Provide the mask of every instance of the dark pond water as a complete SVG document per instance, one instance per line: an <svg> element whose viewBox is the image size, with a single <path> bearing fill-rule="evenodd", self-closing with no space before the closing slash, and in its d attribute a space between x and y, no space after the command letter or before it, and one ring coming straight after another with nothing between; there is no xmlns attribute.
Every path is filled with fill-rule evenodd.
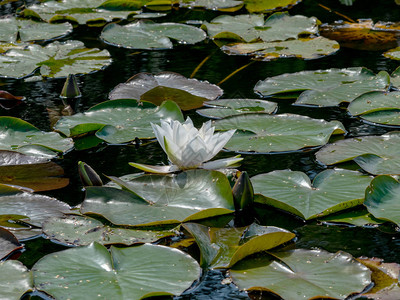
<svg viewBox="0 0 400 300"><path fill-rule="evenodd" d="M74 29L73 33L63 39L77 39L83 41L87 47L105 48L112 54L113 64L102 71L79 77L81 91L83 95L76 107L76 111L82 112L93 105L106 100L111 89L139 72L157 73L163 71L173 71L188 77L202 60L212 53L212 56L194 77L214 83L218 83L233 71L249 62L249 57L229 56L221 52L212 41L206 41L192 46L186 45L176 45L173 50L143 51L121 49L104 44L98 38L102 28L89 28L81 26ZM260 209L258 219L262 225L275 225L295 231L298 237L296 248L322 248L332 252L343 250L355 256L374 256L384 258L386 262L400 262L399 246L400 242L400 235L381 231L374 228L360 228L323 225L312 223L306 225L290 216ZM255 62L225 82L221 86L224 90L223 98L259 98L252 90L257 81L272 76L304 70L365 66L375 72L384 71L393 72L399 63L382 56L380 52L341 49L337 54L317 60L280 59L272 62ZM70 185L62 189L45 193L75 206L83 201L84 194L77 172L77 162L81 160L89 164L99 173L117 176L137 172L127 164L132 161L151 163L166 162L166 158L160 147L154 143L138 148L132 146L102 146L83 151L72 151L57 161L65 170L66 176L70 178ZM18 80L1 79L0 84L1 88L15 95L23 95L27 98L23 104L10 111L0 110L0 114L18 117L46 131L51 130L48 109L57 109L62 105L59 95L64 83L64 79L29 82ZM315 149L307 152L267 155L243 155L244 159L241 170L247 170L250 175L254 175L280 169L302 170L312 178L326 167L315 161ZM344 109L336 108L321 108L292 106L291 101L280 100L278 113L289 112L329 120L339 120L344 124L348 132L348 137L377 134L381 134L394 129L366 124L347 115ZM371 18L375 21L400 21L400 7L394 4L394 0L378 1L367 1L357 0L352 7L341 6L338 0L328 0L321 3L354 19L361 18ZM248 299L246 294L239 291L232 285L221 285L224 273L213 271L206 274L200 284L177 299ZM39 258L48 253L64 249L62 246L40 238L24 242L26 249L19 259L30 268ZM328 12L317 5L319 1L305 0L290 10L290 15L299 14L318 17L323 23L342 19L333 13ZM206 20L209 21L221 13L212 11L175 9L167 16L156 21ZM0 6L0 15L12 13L23 1ZM187 113L199 124L205 120L194 112ZM230 153L220 153L220 157L228 156Z"/></svg>

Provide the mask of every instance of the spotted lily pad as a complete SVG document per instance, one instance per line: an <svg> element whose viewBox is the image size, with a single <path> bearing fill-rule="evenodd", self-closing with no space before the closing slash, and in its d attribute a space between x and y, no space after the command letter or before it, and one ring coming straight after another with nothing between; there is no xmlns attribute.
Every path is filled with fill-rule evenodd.
<svg viewBox="0 0 400 300"><path fill-rule="evenodd" d="M11 42L16 43L18 38L22 42L42 40L48 40L64 36L72 32L72 26L70 23L52 24L41 22L37 22L30 20L20 20L13 17L9 17L0 19L0 41L7 42Z"/></svg>
<svg viewBox="0 0 400 300"><path fill-rule="evenodd" d="M217 86L204 81L199 81L195 79L189 79L177 73L171 72L162 72L155 75L148 73L139 73L130 78L127 82L117 85L109 94L109 99L134 99L151 102L159 106L163 101L168 100L176 102L181 109L185 110L202 107L204 101L214 100L223 94L223 90Z"/></svg>
<svg viewBox="0 0 400 300"><path fill-rule="evenodd" d="M334 170L330 169L321 172L315 178L312 183L307 175L302 172L297 171L283 170L274 171L269 173L257 175L251 178L253 185L255 194L259 194L255 202L267 204L294 214L306 220L327 215L359 205L363 203L365 190L372 178L361 173L347 170Z"/></svg>
<svg viewBox="0 0 400 300"><path fill-rule="evenodd" d="M368 136L342 140L332 144L327 145L316 153L316 158L321 162L327 165L335 164L353 160L363 169L368 172L375 175L394 174L400 174L400 150L398 146L400 142L400 132L391 132L380 136Z"/></svg>
<svg viewBox="0 0 400 300"><path fill-rule="evenodd" d="M297 299L326 298L343 299L353 293L360 293L371 281L371 271L365 266L353 259L351 255L343 252L331 253L321 250L312 250L296 249L296 250L281 252L274 252L272 256L261 256L253 258L246 258L235 265L229 272L234 282L240 289L253 290L267 290L277 294L284 299Z"/></svg>
<svg viewBox="0 0 400 300"><path fill-rule="evenodd" d="M152 296L178 295L188 288L200 275L200 268L197 262L187 254L178 250L163 246L147 244L133 247L121 248L111 247L110 252L103 246L97 243L93 243L90 245L66 250L49 254L37 262L32 269L35 287L51 295L57 299L81 299L83 294L85 298L92 299L98 298L119 300L128 299L140 299Z"/></svg>
<svg viewBox="0 0 400 300"><path fill-rule="evenodd" d="M37 69L43 77L49 77L53 78L62 77L66 77L70 74L84 74L99 70L107 66L112 62L108 51L95 48L86 48L82 42L73 40L60 43L56 41L44 47L35 44L29 45L22 49L12 49L8 51L0 57L0 77L8 77L21 78L33 74Z"/></svg>
<svg viewBox="0 0 400 300"><path fill-rule="evenodd" d="M130 16L136 14L136 12L127 10L111 10L98 8L105 0L63 0L61 1L48 1L37 4L30 5L20 12L20 15L24 17L34 17L39 18L48 22L54 22L67 21L84 25L84 24L100 26L105 24L105 23L117 20L126 19Z"/></svg>
<svg viewBox="0 0 400 300"><path fill-rule="evenodd" d="M180 7L197 8L203 8L213 10L217 10L233 12L238 10L243 7L244 3L240 0L180 0L179 3Z"/></svg>
<svg viewBox="0 0 400 300"><path fill-rule="evenodd" d="M188 223L183 225L195 238L201 252L201 265L205 267L216 268L229 268L237 262L245 257L258 252L269 250L289 241L295 237L293 233L277 227L269 226L262 226L255 224L239 228L210 228L206 226L194 223Z"/></svg>
<svg viewBox="0 0 400 300"><path fill-rule="evenodd" d="M377 218L395 223L398 226L400 226L400 184L397 180L390 176L384 175L375 177L372 181L370 185L367 189L365 195L365 205L370 213Z"/></svg>
<svg viewBox="0 0 400 300"><path fill-rule="evenodd" d="M272 14L264 23L264 16L256 14L250 15L241 15L233 16L225 15L219 16L211 21L210 23L206 22L203 23L202 28L206 29L210 37L214 39L233 39L245 42L252 42L260 40L265 42L280 41L296 38L301 34L314 34L318 32L318 25L319 21L314 17L309 18L302 15L290 16L286 13L279 13Z"/></svg>
<svg viewBox="0 0 400 300"><path fill-rule="evenodd" d="M400 47L396 47L396 48L386 51L383 55L388 58L396 60L400 60Z"/></svg>
<svg viewBox="0 0 400 300"><path fill-rule="evenodd" d="M362 95L349 104L348 110L352 115L359 116L363 119L371 122L380 124L389 125L400 125L400 92L396 91L387 93L379 92L373 92Z"/></svg>
<svg viewBox="0 0 400 300"><path fill-rule="evenodd" d="M137 243L151 243L165 237L170 237L176 234L172 231L158 231L134 229L128 229L108 226L95 219L85 216L75 216L70 216L61 218L57 217L51 218L43 223L43 233L49 238L63 244L78 246L87 245L93 242L97 242L104 245L119 244L131 245Z"/></svg>
<svg viewBox="0 0 400 300"><path fill-rule="evenodd" d="M214 121L214 124L217 130L224 130L237 129L234 135L226 145L225 148L233 151L244 152L261 152L265 153L272 152L295 151L307 147L313 147L326 144L332 134L341 134L346 132L341 122L335 121L327 122L323 120L310 118L304 116L288 114L275 115L257 114L247 114Z"/></svg>
<svg viewBox="0 0 400 300"><path fill-rule="evenodd" d="M23 294L28 291L33 289L33 281L32 274L21 262L12 260L7 260L9 261L0 262L0 298L7 300L20 299Z"/></svg>
<svg viewBox="0 0 400 300"><path fill-rule="evenodd" d="M178 106L173 101L167 101L158 107L150 103L144 103L138 104L137 100L125 99L120 100L112 100L101 103L94 106L84 113L79 113L72 116L62 117L55 126L55 130L61 132L67 136L73 137L81 135L95 132L96 137L112 144L125 143L133 140L137 137L147 139L155 137L150 123L159 123L161 119L171 119L183 121L183 116Z"/></svg>
<svg viewBox="0 0 400 300"><path fill-rule="evenodd" d="M280 58L286 58L295 57L305 59L316 59L322 56L330 55L339 50L339 44L335 41L327 39L323 37L319 37L315 38L304 38L292 40L277 42L242 43L221 46L221 50L230 55L248 55L254 57L255 59L268 61Z"/></svg>
<svg viewBox="0 0 400 300"><path fill-rule="evenodd" d="M149 225L174 224L232 213L234 209L233 199L229 182L225 175L217 171L199 170L194 170L170 175L145 175L126 182L114 177L110 177L113 181L122 186L124 190L106 187L88 187L86 196L80 211L85 214L96 214L101 215L113 223L119 225Z"/></svg>
<svg viewBox="0 0 400 300"><path fill-rule="evenodd" d="M110 44L115 46L133 49L170 49L174 47L170 39L176 40L181 43L188 44L194 44L205 39L206 35L204 31L196 27L190 25L175 23L155 23L151 21L139 21L123 26L113 23L105 26L101 34L101 39Z"/></svg>
<svg viewBox="0 0 400 300"><path fill-rule="evenodd" d="M268 78L263 81L259 81L254 88L255 92L262 94L264 96L270 96L279 97L289 93L300 93L295 104L303 104L323 106L335 106L343 102L350 102L362 94L373 91L386 91L390 83L390 77L386 72L382 71L376 75L370 71L364 68L348 68L346 69L333 69L309 71L304 71L279 75L274 77Z"/></svg>
<svg viewBox="0 0 400 300"><path fill-rule="evenodd" d="M209 102L203 103L207 106L213 106L210 108L198 109L196 112L201 115L211 118L219 119L230 116L251 113L267 113L269 114L275 111L277 107L276 103L263 100L255 99L220 99Z"/></svg>
<svg viewBox="0 0 400 300"><path fill-rule="evenodd" d="M32 125L20 119L12 117L0 117L0 150L15 151L29 155L33 155L49 157L53 157L57 155L57 152L61 153L69 150L73 147L73 143L71 139L61 137L58 133L52 132L45 132L41 131Z"/></svg>

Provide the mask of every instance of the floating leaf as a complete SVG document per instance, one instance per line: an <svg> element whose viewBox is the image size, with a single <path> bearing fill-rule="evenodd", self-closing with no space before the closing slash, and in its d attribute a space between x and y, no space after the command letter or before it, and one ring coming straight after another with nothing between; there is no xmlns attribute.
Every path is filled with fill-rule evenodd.
<svg viewBox="0 0 400 300"><path fill-rule="evenodd" d="M385 175L381 175L373 179L370 185L367 189L365 195L365 200L364 204L372 215L377 218L395 223L398 226L400 226L400 183L395 179L390 176Z"/></svg>
<svg viewBox="0 0 400 300"><path fill-rule="evenodd" d="M140 73L130 78L127 82L117 85L109 94L109 99L134 99L151 102L159 106L164 100L170 100L175 102L184 110L196 108L203 106L203 102L209 100L214 100L223 94L222 89L215 85L211 84L206 81L199 81L195 79L189 79L177 73L171 72L162 72L155 75L148 73Z"/></svg>
<svg viewBox="0 0 400 300"><path fill-rule="evenodd" d="M363 169L368 172L375 175L392 174L400 174L400 150L398 146L400 142L400 132L391 132L380 136L370 136L347 139L328 145L323 148L316 153L316 158L321 162L327 165L335 164L353 160Z"/></svg>
<svg viewBox="0 0 400 300"><path fill-rule="evenodd" d="M332 134L341 134L345 132L343 125L337 121L327 122L323 120L310 118L304 116L288 114L275 115L257 114L250 114L237 116L215 121L214 124L217 130L222 130L237 129L234 135L226 145L226 148L233 151L248 152L272 152L293 151L308 147L320 146L327 143Z"/></svg>
<svg viewBox="0 0 400 300"><path fill-rule="evenodd" d="M32 273L19 261L10 260L8 261L0 262L0 298L9 300L18 299L26 292L33 289L33 284Z"/></svg>
<svg viewBox="0 0 400 300"><path fill-rule="evenodd" d="M24 17L34 17L42 19L48 22L59 22L66 21L76 23L83 25L86 24L96 26L101 26L108 22L115 21L119 19L126 19L137 13L133 11L115 10L110 10L98 8L105 0L63 0L61 1L50 1L42 2L38 4L34 4L27 7L20 12L20 15Z"/></svg>
<svg viewBox="0 0 400 300"><path fill-rule="evenodd" d="M84 245L88 245L93 242L97 242L104 245L119 244L131 245L137 243L149 243L154 242L162 238L176 235L173 231L157 231L134 229L117 228L108 226L95 219L84 216L69 216L62 218L56 217L45 221L43 225L43 233L49 238L63 244L78 246Z"/></svg>
<svg viewBox="0 0 400 300"><path fill-rule="evenodd" d="M400 125L400 92L395 91L386 93L380 92L371 92L360 96L350 103L348 110L352 115L359 116L363 119L375 123L389 125Z"/></svg>
<svg viewBox="0 0 400 300"><path fill-rule="evenodd" d="M180 0L179 3L180 7L197 8L203 8L211 10L217 10L233 12L238 10L244 6L243 1L239 0Z"/></svg>
<svg viewBox="0 0 400 300"><path fill-rule="evenodd" d="M48 40L58 38L66 35L72 32L73 29L71 23L52 24L41 22L37 22L30 20L20 20L13 17L9 17L0 19L0 41L5 42L15 43L18 39L22 42L34 41L41 40Z"/></svg>
<svg viewBox="0 0 400 300"><path fill-rule="evenodd" d="M339 44L335 41L327 39L323 37L318 37L316 38L307 38L278 42L243 43L225 45L221 47L221 50L230 55L248 55L252 56L256 59L266 61L283 58L295 57L305 59L316 59L322 56L330 55L339 50Z"/></svg>
<svg viewBox="0 0 400 300"><path fill-rule="evenodd" d="M269 1L261 0L244 0L245 6L247 10L251 13L258 12L267 12L279 10L288 9L302 1L303 0L267 0Z"/></svg>
<svg viewBox="0 0 400 300"><path fill-rule="evenodd" d="M199 170L194 170L170 175L146 175L138 177L126 182L114 177L109 177L124 189L122 191L114 188L102 187L88 187L86 196L80 211L85 214L91 213L101 215L113 223L120 225L150 225L173 224L233 213L234 209L233 199L229 182L225 175L217 171Z"/></svg>
<svg viewBox="0 0 400 300"><path fill-rule="evenodd" d="M25 98L26 97L20 96L15 96L10 93L6 91L0 90L0 107L1 107L8 110L22 103L22 102ZM1 22L1 18L0 20Z"/></svg>
<svg viewBox="0 0 400 300"><path fill-rule="evenodd" d="M154 23L150 21L137 21L137 22L122 26L115 23L112 23L104 27L100 37L107 43L115 46L133 49L172 49L173 45L170 39L176 40L181 43L188 44L194 44L205 39L206 35L204 31L196 27L190 25L175 23Z"/></svg>
<svg viewBox="0 0 400 300"><path fill-rule="evenodd" d="M18 239L9 231L1 227L0 228L0 259L3 259L11 253L19 249L21 249L24 247L18 241Z"/></svg>
<svg viewBox="0 0 400 300"><path fill-rule="evenodd" d="M277 107L276 103L268 101L256 99L221 99L203 103L208 106L212 106L213 108L198 109L196 112L201 115L206 117L218 119L230 116L251 113L267 113L269 114L275 111Z"/></svg>
<svg viewBox="0 0 400 300"><path fill-rule="evenodd" d="M386 53L383 53L384 56L388 58L396 60L400 60L400 47L396 47L396 48L390 50L385 52Z"/></svg>
<svg viewBox="0 0 400 300"><path fill-rule="evenodd" d="M58 133L52 132L45 132L41 131L32 125L20 119L12 117L0 117L0 150L15 151L29 155L34 155L50 157L56 156L56 152L65 152L69 150L73 147L73 141L70 139L62 138Z"/></svg>
<svg viewBox="0 0 400 300"><path fill-rule="evenodd" d="M255 201L265 204L290 212L307 220L337 212L362 204L364 200L364 193L372 178L364 175L358 172L346 170L334 170L330 169L321 172L317 175L312 183L307 175L302 172L286 170L279 170L268 173L255 176L251 178L255 193L262 195Z"/></svg>
<svg viewBox="0 0 400 300"><path fill-rule="evenodd" d="M279 12L272 15L264 22L264 16L255 14L253 15L241 15L233 16L225 15L219 16L210 22L203 22L202 28L206 29L210 37L214 39L233 39L248 42L253 42L259 40L266 42L279 41L296 38L301 34L314 34L318 32L318 25L319 21L314 17L309 18L302 15L290 16L286 13Z"/></svg>
<svg viewBox="0 0 400 300"><path fill-rule="evenodd" d="M343 299L353 293L360 293L371 281L371 273L368 268L353 259L351 255L343 252L331 253L321 250L313 250L295 249L297 250L282 252L274 252L273 254L278 260L274 260L273 257L263 256L255 258L247 258L241 261L232 268L229 272L234 282L240 289L253 290L267 290L279 295L284 299L297 299L326 298Z"/></svg>
<svg viewBox="0 0 400 300"><path fill-rule="evenodd" d="M318 220L326 224L330 224L334 223L339 224L347 224L357 226L375 226L384 223L384 221L378 219L368 212L365 208L354 209L326 216Z"/></svg>
<svg viewBox="0 0 400 300"><path fill-rule="evenodd" d="M322 24L320 27L320 34L325 37L339 42L341 46L361 50L379 51L393 48L397 46L397 40L400 34L400 27L396 23L378 22L374 24L371 19L362 19L357 22L337 21L332 24Z"/></svg>
<svg viewBox="0 0 400 300"><path fill-rule="evenodd" d="M194 280L198 279L200 272L199 265L193 258L179 250L157 245L146 244L139 246L124 248L111 247L110 252L103 246L97 243L93 243L88 246L74 248L46 255L34 265L32 269L35 287L51 295L57 299L81 299L83 294L85 298L92 299L98 298L119 300L126 299L140 299L151 296L178 295L191 286Z"/></svg>
<svg viewBox="0 0 400 300"><path fill-rule="evenodd" d="M150 123L159 123L161 119L173 119L183 121L182 113L177 105L171 101L167 101L158 107L150 103L139 103L135 100L129 99L123 99L121 100L112 100L103 102L92 107L86 113L79 113L72 116L62 117L55 126L55 130L59 131L68 136L73 137L94 132L97 137L109 143L114 144L125 143L134 140L137 138L144 139L154 138L154 133Z"/></svg>
<svg viewBox="0 0 400 300"><path fill-rule="evenodd" d="M305 104L323 106L335 106L343 102L351 102L357 97L365 93L372 91L386 91L390 83L389 75L383 71L376 75L370 71L364 68L348 68L346 69L333 69L309 71L303 71L295 73L284 74L268 78L263 81L259 81L254 88L255 92L262 94L264 96L283 96L289 93L300 93L295 103L298 104Z"/></svg>
<svg viewBox="0 0 400 300"><path fill-rule="evenodd" d="M293 233L277 227L269 226L262 226L255 224L246 227L236 228L211 228L195 223L188 223L183 225L195 238L201 252L201 264L203 267L218 268L229 268L241 259L258 252L269 250L289 241L295 237Z"/></svg>
<svg viewBox="0 0 400 300"><path fill-rule="evenodd" d="M22 49L12 49L8 51L0 57L0 76L5 77L21 78L32 74L38 69L40 73L43 77L49 77L53 78L62 77L66 77L70 74L86 74L103 68L107 66L112 62L108 51L95 48L85 48L83 42L70 40L62 43L56 41L44 47L34 44L29 45Z"/></svg>

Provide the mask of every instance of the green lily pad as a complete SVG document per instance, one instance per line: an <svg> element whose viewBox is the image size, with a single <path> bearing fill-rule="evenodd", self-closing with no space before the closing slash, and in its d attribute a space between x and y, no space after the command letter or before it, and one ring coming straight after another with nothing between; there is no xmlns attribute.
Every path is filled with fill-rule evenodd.
<svg viewBox="0 0 400 300"><path fill-rule="evenodd" d="M263 81L259 81L254 88L255 92L262 94L264 96L275 96L279 97L289 93L300 93L295 104L302 104L322 106L335 106L343 102L350 102L362 94L373 91L386 91L390 83L390 77L386 72L382 71L376 75L370 71L364 68L349 68L345 69L333 69L309 71L304 71L279 75L274 77L268 78Z"/></svg>
<svg viewBox="0 0 400 300"><path fill-rule="evenodd" d="M62 43L56 41L44 47L34 44L29 45L22 49L12 49L8 51L0 57L0 77L5 77L22 78L32 74L39 69L41 76L54 78L61 77L66 77L70 74L86 74L104 68L111 63L110 53L106 50L100 50L96 48L86 48L82 42L74 40L70 40Z"/></svg>
<svg viewBox="0 0 400 300"><path fill-rule="evenodd" d="M17 42L18 37L21 42L35 41L40 40L48 40L61 37L71 33L73 29L71 23L53 24L45 23L41 22L37 22L30 20L18 20L14 17L9 17L0 19L0 41L13 43Z"/></svg>
<svg viewBox="0 0 400 300"><path fill-rule="evenodd" d="M301 2L303 0L267 0L269 1L261 0L244 0L245 6L248 12L252 13L257 12L267 12L279 10L288 9L297 4Z"/></svg>
<svg viewBox="0 0 400 300"><path fill-rule="evenodd" d="M368 136L342 140L332 144L327 145L316 153L316 159L327 165L335 164L353 160L363 169L368 172L375 175L390 175L400 174L400 150L398 146L400 142L400 132L391 132L380 136Z"/></svg>
<svg viewBox="0 0 400 300"><path fill-rule="evenodd" d="M21 153L9 151L4 151L0 150L0 183L30 188L35 191L43 191L56 189L64 187L69 184L69 179L60 176L64 175L64 171L61 166L53 162L47 161L43 161L42 157L29 156Z"/></svg>
<svg viewBox="0 0 400 300"><path fill-rule="evenodd" d="M179 3L180 7L195 8L203 8L211 10L216 10L233 12L238 10L244 6L243 1L239 0L180 0Z"/></svg>
<svg viewBox="0 0 400 300"><path fill-rule="evenodd" d="M330 224L334 223L339 224L347 224L357 226L377 226L385 222L376 218L364 208L359 209L352 209L352 210L326 216L318 220L324 223Z"/></svg>
<svg viewBox="0 0 400 300"><path fill-rule="evenodd" d="M398 48L391 49L387 51L384 53L383 54L385 57L396 60L400 60L400 47L396 47Z"/></svg>
<svg viewBox="0 0 400 300"><path fill-rule="evenodd" d="M182 110L187 110L201 107L205 101L214 100L223 94L223 90L218 86L211 84L206 81L200 81L196 79L189 79L177 73L171 72L162 72L155 75L148 73L139 73L132 77L126 82L118 85L110 92L109 99L134 99L151 102L156 105L160 105L163 101L168 100L176 102Z"/></svg>
<svg viewBox="0 0 400 300"><path fill-rule="evenodd" d="M237 262L247 256L274 248L294 238L295 234L281 228L270 226L262 226L255 224L240 228L212 228L194 223L187 223L183 225L195 238L201 252L201 264L203 267L216 268L229 268Z"/></svg>
<svg viewBox="0 0 400 300"><path fill-rule="evenodd" d="M327 215L359 205L363 203L365 190L372 178L356 171L342 170L334 170L331 169L320 172L315 178L312 183L307 175L302 172L286 170L279 170L268 173L255 176L251 178L255 193L261 195L261 197L257 197L256 202L267 204L294 214L306 220Z"/></svg>
<svg viewBox="0 0 400 300"><path fill-rule="evenodd" d="M370 185L367 189L365 193L365 200L364 204L372 215L377 218L395 223L398 226L400 226L400 183L395 179L390 176L385 175L381 175L373 179Z"/></svg>
<svg viewBox="0 0 400 300"><path fill-rule="evenodd" d="M205 39L206 35L204 31L196 27L190 25L175 23L155 23L147 20L145 21L139 21L122 26L115 23L111 23L103 28L100 38L109 44L120 47L132 49L172 49L173 45L170 39L176 40L181 43L188 44L194 44Z"/></svg>
<svg viewBox="0 0 400 300"><path fill-rule="evenodd" d="M7 222L1 222L1 225L13 233L18 239L32 237L41 234L41 230L28 227L33 226L40 229L42 223L50 217L53 216L57 216L62 217L66 213L70 211L70 207L65 203L53 198L43 195L34 194L26 192L7 186L0 184L0 217L3 217L8 220L22 221L25 226L16 226L13 224L7 227Z"/></svg>
<svg viewBox="0 0 400 300"><path fill-rule="evenodd" d="M280 58L286 58L295 57L305 59L316 59L322 56L330 55L339 50L339 44L335 41L327 39L323 37L300 39L278 42L243 43L227 45L222 46L221 50L230 55L249 55L258 60L268 61Z"/></svg>
<svg viewBox="0 0 400 300"><path fill-rule="evenodd" d="M178 250L158 245L145 244L140 246L125 248L111 247L110 252L103 246L97 243L87 246L69 249L47 255L37 262L32 269L35 287L51 295L57 299L81 299L83 294L86 299L140 299L151 296L178 295L188 288L200 275L200 268L197 262L190 256Z"/></svg>
<svg viewBox="0 0 400 300"><path fill-rule="evenodd" d="M387 93L379 92L371 92L360 96L350 103L348 110L352 115L359 116L363 119L371 122L380 124L389 125L400 125L400 92L396 91Z"/></svg>
<svg viewBox="0 0 400 300"><path fill-rule="evenodd" d="M146 175L138 177L126 182L114 177L110 177L114 182L123 187L124 190L105 187L88 187L86 196L80 211L85 214L96 214L101 215L113 223L120 225L130 225L134 226L145 225L173 224L233 213L234 209L233 199L229 182L225 175L217 171L199 170L192 170L177 174L167 175Z"/></svg>
<svg viewBox="0 0 400 300"><path fill-rule="evenodd" d="M132 245L136 243L149 243L154 242L162 238L177 235L172 231L157 231L134 229L129 229L113 227L108 226L95 219L85 216L77 216L74 215L61 218L58 217L51 218L43 223L42 229L44 234L49 238L63 244L78 246L87 245L93 242L97 242L104 245L119 244Z"/></svg>
<svg viewBox="0 0 400 300"><path fill-rule="evenodd" d="M360 293L371 281L371 271L365 266L353 259L351 255L344 252L332 253L321 250L311 250L298 249L291 251L272 253L276 258L266 256L255 258L249 258L241 261L232 268L229 272L234 282L240 289L253 290L267 290L277 294L284 299L297 299L326 298L343 299L353 293Z"/></svg>
<svg viewBox="0 0 400 300"><path fill-rule="evenodd" d="M272 152L295 151L307 147L313 147L326 144L332 134L341 134L346 132L341 122L335 121L327 122L320 119L314 119L304 116L288 114L275 115L257 114L247 114L214 121L214 124L217 130L222 130L237 129L234 135L224 147L232 151L247 152L261 152L265 153Z"/></svg>
<svg viewBox="0 0 400 300"><path fill-rule="evenodd" d="M37 4L30 5L20 12L20 15L24 17L34 17L39 18L47 22L57 22L66 21L76 23L83 25L85 24L92 25L101 26L108 22L129 18L131 16L138 12L125 10L112 10L97 8L106 1L102 0L63 0L61 1L48 1Z"/></svg>
<svg viewBox="0 0 400 300"><path fill-rule="evenodd" d="M208 106L212 106L213 108L198 109L196 112L201 115L206 117L218 119L224 118L230 116L252 113L265 113L269 114L274 112L278 105L274 102L256 99L220 99L209 102L203 103Z"/></svg>
<svg viewBox="0 0 400 300"><path fill-rule="evenodd" d="M10 300L19 299L26 292L33 289L33 281L32 274L21 262L12 260L7 260L9 261L0 262L0 298L6 300Z"/></svg>
<svg viewBox="0 0 400 300"><path fill-rule="evenodd" d="M183 116L178 106L173 101L167 101L158 107L150 103L139 103L135 100L129 99L123 99L121 100L112 100L103 102L92 107L84 113L79 113L72 116L63 117L55 124L55 130L72 137L95 132L96 137L112 144L116 144L125 143L133 140L137 137L141 139L149 139L155 137L150 123L159 123L161 119L174 119L183 122Z"/></svg>
<svg viewBox="0 0 400 300"><path fill-rule="evenodd" d="M73 141L70 139L61 137L58 133L52 132L45 132L41 131L29 123L17 118L11 117L0 117L0 150L16 151L24 154L31 155L42 156L50 158L56 156L57 152L62 153L72 149L73 145Z"/></svg>
<svg viewBox="0 0 400 300"><path fill-rule="evenodd" d="M6 257L11 253L19 249L21 249L24 247L18 241L18 239L9 231L1 227L0 228L0 259L2 259Z"/></svg>
<svg viewBox="0 0 400 300"><path fill-rule="evenodd" d="M318 32L318 27L319 21L314 17L309 18L302 15L290 16L286 13L279 12L272 15L264 22L264 15L241 15L233 16L225 15L219 16L211 21L210 23L204 22L201 28L206 29L210 37L214 39L233 39L248 42L252 42L260 40L265 42L280 41L296 38L301 34L314 34Z"/></svg>

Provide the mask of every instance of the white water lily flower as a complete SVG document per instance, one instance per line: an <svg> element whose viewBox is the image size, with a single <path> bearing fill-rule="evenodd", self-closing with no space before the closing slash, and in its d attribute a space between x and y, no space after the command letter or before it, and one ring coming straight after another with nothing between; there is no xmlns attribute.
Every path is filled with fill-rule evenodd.
<svg viewBox="0 0 400 300"><path fill-rule="evenodd" d="M184 123L174 120L161 120L161 126L153 124L151 124L156 137L161 146L168 156L170 163L168 166L153 166L134 163L129 164L146 172L161 173L168 173L183 170L199 168L208 169L217 169L227 167L237 163L243 159L238 156L207 162L219 153L235 132L235 130L231 130L224 132L214 133L215 128L211 126L211 121L204 123L200 129L195 128L191 119L188 117Z"/></svg>

